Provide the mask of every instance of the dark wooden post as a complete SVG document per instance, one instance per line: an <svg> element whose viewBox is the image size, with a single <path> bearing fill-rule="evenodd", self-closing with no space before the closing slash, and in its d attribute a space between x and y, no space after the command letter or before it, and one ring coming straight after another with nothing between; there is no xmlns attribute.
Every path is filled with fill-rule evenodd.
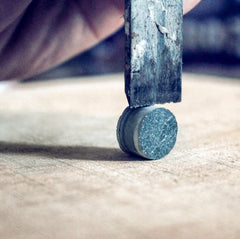
<svg viewBox="0 0 240 239"><path fill-rule="evenodd" d="M182 63L182 9L183 5L182 0L125 0L125 31L126 39L125 80L125 91L130 107L134 108L169 102L177 102L181 101L181 85Z"/></svg>

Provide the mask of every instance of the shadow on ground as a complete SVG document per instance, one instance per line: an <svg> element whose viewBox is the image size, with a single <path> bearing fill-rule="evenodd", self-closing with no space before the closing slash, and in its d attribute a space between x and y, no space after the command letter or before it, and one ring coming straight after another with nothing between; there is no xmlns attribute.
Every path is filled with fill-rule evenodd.
<svg viewBox="0 0 240 239"><path fill-rule="evenodd" d="M87 146L70 146L52 145L54 146L48 145L40 145L30 144L18 143L0 142L0 153L11 154L40 156L51 159L53 158L56 159L83 160L109 161L132 161L136 160L140 161L144 159L139 157L130 155L123 152L119 149L113 148L93 147Z"/></svg>

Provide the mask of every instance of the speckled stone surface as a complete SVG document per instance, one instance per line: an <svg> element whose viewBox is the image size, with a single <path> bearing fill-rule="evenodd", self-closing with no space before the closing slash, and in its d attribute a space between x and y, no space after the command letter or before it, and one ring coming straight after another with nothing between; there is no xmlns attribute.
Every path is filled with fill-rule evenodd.
<svg viewBox="0 0 240 239"><path fill-rule="evenodd" d="M177 133L177 122L174 115L168 110L164 108L157 108L145 116L141 123L139 130L139 146L144 155L151 159L158 159L163 157L169 153L174 146L176 141Z"/></svg>
<svg viewBox="0 0 240 239"><path fill-rule="evenodd" d="M147 107L134 109L126 108L119 120L117 128L117 136L119 144L122 150L128 153L132 153L148 159L159 159L163 157L169 153L172 149L176 143L177 133L178 129L177 124L175 117L169 110L155 106Z"/></svg>

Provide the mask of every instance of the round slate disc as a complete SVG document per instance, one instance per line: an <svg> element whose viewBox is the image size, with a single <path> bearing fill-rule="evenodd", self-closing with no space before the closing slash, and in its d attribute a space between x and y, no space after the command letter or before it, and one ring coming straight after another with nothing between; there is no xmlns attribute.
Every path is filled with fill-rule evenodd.
<svg viewBox="0 0 240 239"><path fill-rule="evenodd" d="M134 109L126 108L119 120L117 130L117 136L119 144L122 150L126 152L136 154L145 158L150 159L159 159L167 155L171 151L174 146L176 142L178 128L176 118L169 110L155 106L149 106L151 107L146 107Z"/></svg>

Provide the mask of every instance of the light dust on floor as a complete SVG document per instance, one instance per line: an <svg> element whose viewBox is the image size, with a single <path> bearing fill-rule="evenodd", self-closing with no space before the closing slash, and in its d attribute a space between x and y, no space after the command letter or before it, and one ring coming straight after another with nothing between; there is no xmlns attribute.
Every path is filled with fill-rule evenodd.
<svg viewBox="0 0 240 239"><path fill-rule="evenodd" d="M183 103L163 105L174 113L179 125L179 132L176 146L169 155L159 161L147 161L125 154L119 150L115 134L117 121L127 104L124 92L124 83L122 74L106 76L24 84L18 84L0 93L0 239L78 238L99 239L154 239L158 238L171 239L211 238L226 239L239 238L240 232L240 82L226 79L192 75L183 75Z"/></svg>

